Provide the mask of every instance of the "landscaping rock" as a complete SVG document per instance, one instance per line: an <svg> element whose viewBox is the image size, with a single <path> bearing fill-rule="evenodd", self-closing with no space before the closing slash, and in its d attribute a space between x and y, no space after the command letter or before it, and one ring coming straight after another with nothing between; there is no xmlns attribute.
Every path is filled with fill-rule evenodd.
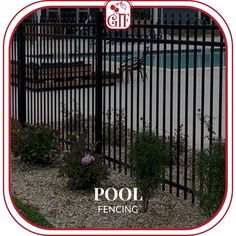
<svg viewBox="0 0 236 236"><path fill-rule="evenodd" d="M67 188L67 177L58 178L58 169L56 166L48 167L31 167L24 164L17 158L12 158L12 194L25 202L31 204L43 214L52 225L59 228L120 228L156 228L171 227L175 228L190 227L203 223L206 219L199 211L197 204L193 205L190 200L184 200L182 196L177 197L166 192L160 191L158 195L150 201L150 207L147 213L140 212L141 206L139 203L139 213L112 213L108 214L102 213L98 213L98 206L105 205L128 206L137 205L136 202L125 202L118 200L111 203L104 199L98 202L94 201L94 189L72 191ZM124 187L135 187L130 177L110 168L109 170L110 174L107 180L103 181L98 187L106 188L113 187L120 189Z"/></svg>

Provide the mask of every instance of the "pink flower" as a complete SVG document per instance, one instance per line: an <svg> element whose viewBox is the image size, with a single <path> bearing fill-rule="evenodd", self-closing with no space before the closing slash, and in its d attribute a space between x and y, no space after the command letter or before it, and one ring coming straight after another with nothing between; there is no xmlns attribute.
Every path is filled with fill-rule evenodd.
<svg viewBox="0 0 236 236"><path fill-rule="evenodd" d="M81 164L85 166L89 165L92 161L95 161L95 157L89 154L86 154L81 160Z"/></svg>

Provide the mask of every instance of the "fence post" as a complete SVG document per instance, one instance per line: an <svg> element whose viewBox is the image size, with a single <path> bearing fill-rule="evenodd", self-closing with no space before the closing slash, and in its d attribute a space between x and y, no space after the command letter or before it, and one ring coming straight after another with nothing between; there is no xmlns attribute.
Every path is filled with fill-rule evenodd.
<svg viewBox="0 0 236 236"><path fill-rule="evenodd" d="M95 104L96 108L95 113L95 133L96 149L96 153L101 154L102 152L102 38L101 40L102 34L102 30L103 16L102 12L97 12L95 17L96 21L96 74L95 78L96 84L96 99Z"/></svg>
<svg viewBox="0 0 236 236"><path fill-rule="evenodd" d="M26 78L25 69L25 61L26 57L25 52L25 34L24 30L25 28L23 23L21 23L18 30L19 34L18 43L18 86L18 114L19 122L23 125L21 126L25 126L26 120L26 86L25 82Z"/></svg>

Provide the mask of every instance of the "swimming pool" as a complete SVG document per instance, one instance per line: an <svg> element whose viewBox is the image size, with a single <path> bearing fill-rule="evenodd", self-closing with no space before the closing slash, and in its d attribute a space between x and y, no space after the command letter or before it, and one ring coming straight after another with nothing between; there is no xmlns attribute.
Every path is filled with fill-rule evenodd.
<svg viewBox="0 0 236 236"><path fill-rule="evenodd" d="M176 69L180 67L181 68L186 68L187 64L187 60L188 62L188 67L193 69L194 65L194 53L193 51L189 51L188 56L186 51L181 51L181 52L180 56L178 52L173 52L171 55L171 52L166 52L165 55L163 51L158 53L157 52L147 53L146 60L146 66L150 66L155 67L163 68L165 62L166 68L171 68ZM204 66L207 67L211 67L211 58L213 54L213 67L219 67L221 63L221 59L222 61L222 66L225 66L225 52L222 53L222 55L219 51L215 51L212 55L210 51L206 51L205 53L204 60ZM203 63L203 54L201 50L199 50L196 54L196 67L198 68L202 67ZM113 63L114 61L118 62L120 61L120 54L115 55L113 53L111 56L107 55L106 58L108 62L110 57ZM123 54L121 60L124 61L127 59L131 59L131 54L130 52L127 56ZM171 57L173 57L173 65L171 65ZM134 62L137 55L134 54ZM140 58L142 54L140 52ZM158 54L159 56L159 62L158 59ZM131 60L128 62L131 63ZM220 57L222 56L222 60Z"/></svg>
<svg viewBox="0 0 236 236"><path fill-rule="evenodd" d="M154 68L163 68L165 63L165 68L169 69L187 68L187 58L188 60L188 67L193 69L195 60L194 50L189 50L188 56L186 50L181 50L180 56L177 50L176 50L171 53L171 51L166 51L165 53L162 51L156 52L158 51L148 52L145 59L146 63L146 66L151 66ZM204 66L205 68L213 66L214 67L219 67L220 65L225 66L225 50L221 54L219 50L214 50L214 53L212 54L210 50L206 50L204 55L201 50L197 50L196 57L196 67L200 68ZM37 55L36 58L40 60L41 63L45 61L51 61L55 63L59 61L62 61L70 63L72 61L88 61L92 63L96 58L96 52L95 55L88 53L84 54L86 55L70 54L69 53L69 57L65 55L52 55L54 54L48 55ZM137 52L132 53L130 52L126 53L122 53L118 52L117 53L111 52L107 52L105 58L106 62L113 62L120 63L120 59L122 62L129 59L129 66L132 62L131 59L133 55L133 59L134 64L137 57ZM173 56L173 66L171 63L171 59ZM139 57L142 57L142 52L140 52ZM213 54L213 61L211 59ZM205 57L203 62L203 56ZM104 60L104 53L103 58Z"/></svg>

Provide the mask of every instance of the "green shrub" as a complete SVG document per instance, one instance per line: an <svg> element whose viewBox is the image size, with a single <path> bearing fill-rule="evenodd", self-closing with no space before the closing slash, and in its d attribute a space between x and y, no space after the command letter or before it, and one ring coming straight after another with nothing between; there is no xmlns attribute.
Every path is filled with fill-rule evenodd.
<svg viewBox="0 0 236 236"><path fill-rule="evenodd" d="M23 130L21 125L19 121L15 119L12 118L11 121L11 147L12 153L16 156L17 156L20 154L18 153L23 143L22 134L23 134Z"/></svg>
<svg viewBox="0 0 236 236"><path fill-rule="evenodd" d="M106 125L105 140L104 140L107 144L109 143L112 145L124 145L125 143L125 124L126 116L123 110L117 109L113 109L111 110L107 110L106 114L105 112L106 120Z"/></svg>
<svg viewBox="0 0 236 236"><path fill-rule="evenodd" d="M82 132L83 126L85 126L85 128L84 132L86 132L88 124L88 122L83 115L79 110L79 105L74 100L75 104L75 108L71 110L68 109L65 105L66 104L62 104L62 110L64 118L64 119L69 121L67 125L68 130L70 130L74 132L76 130L81 130L81 134Z"/></svg>
<svg viewBox="0 0 236 236"><path fill-rule="evenodd" d="M143 197L143 211L147 213L149 202L149 200L154 194L157 190L160 184L163 180L162 175L164 168L169 162L169 157L170 151L169 144L166 143L164 138L156 136L152 133L145 132L138 134L137 133L134 144L131 147L129 156L131 169L133 176L135 182L141 193Z"/></svg>
<svg viewBox="0 0 236 236"><path fill-rule="evenodd" d="M223 199L225 184L224 186L225 178L225 142L221 140L214 140L212 144L207 148L197 153L196 166L196 173L201 184L202 184L202 188L200 190L196 191L196 195L199 201L200 206L205 215L209 217L215 213L219 207Z"/></svg>
<svg viewBox="0 0 236 236"><path fill-rule="evenodd" d="M31 164L38 164L47 165L52 163L54 159L60 155L59 141L57 132L45 126L36 125L23 128L19 131L20 135L16 138L19 140L13 139L18 144L13 149L13 151L16 156L20 156L22 160Z"/></svg>
<svg viewBox="0 0 236 236"><path fill-rule="evenodd" d="M172 160L173 164L177 164L177 159L184 155L185 150L185 146L186 138L184 134L183 133L183 124L181 124L174 130L174 134L171 138L171 136L167 136L165 139L167 144L168 143L169 144L172 156ZM179 139L178 137L179 135Z"/></svg>
<svg viewBox="0 0 236 236"><path fill-rule="evenodd" d="M72 190L81 189L85 189L91 187L95 184L99 183L103 179L107 177L108 173L106 167L102 163L102 158L91 151L86 149L87 144L84 136L72 135L70 138L72 145L70 152L66 153L64 156L64 164L60 167L59 172L59 177L66 175L69 178L68 183L68 187Z"/></svg>

